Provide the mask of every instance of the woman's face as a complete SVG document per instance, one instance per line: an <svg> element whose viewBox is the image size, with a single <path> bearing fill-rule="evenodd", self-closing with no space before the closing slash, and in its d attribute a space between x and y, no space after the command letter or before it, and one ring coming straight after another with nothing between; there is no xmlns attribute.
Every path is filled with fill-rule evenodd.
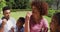
<svg viewBox="0 0 60 32"><path fill-rule="evenodd" d="M39 9L34 6L32 6L32 15L35 20L35 21L39 20L40 14L39 10L37 10Z"/></svg>

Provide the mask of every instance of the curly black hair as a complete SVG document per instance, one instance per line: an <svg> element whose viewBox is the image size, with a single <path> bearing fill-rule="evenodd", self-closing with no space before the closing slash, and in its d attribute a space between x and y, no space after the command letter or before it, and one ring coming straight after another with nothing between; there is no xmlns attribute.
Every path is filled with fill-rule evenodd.
<svg viewBox="0 0 60 32"><path fill-rule="evenodd" d="M56 17L58 21L55 21L59 24L57 25L60 25L60 12L58 12L54 14L53 17Z"/></svg>
<svg viewBox="0 0 60 32"><path fill-rule="evenodd" d="M39 9L40 15L46 15L48 12L48 4L46 2L38 0L34 0L33 2L32 0L31 7L33 6L37 7L38 11Z"/></svg>

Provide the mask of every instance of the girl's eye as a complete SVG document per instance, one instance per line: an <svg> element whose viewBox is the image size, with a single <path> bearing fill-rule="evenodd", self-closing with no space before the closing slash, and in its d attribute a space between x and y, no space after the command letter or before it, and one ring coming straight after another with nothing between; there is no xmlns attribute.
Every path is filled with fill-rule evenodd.
<svg viewBox="0 0 60 32"><path fill-rule="evenodd" d="M52 29L50 27L50 32L52 32Z"/></svg>
<svg viewBox="0 0 60 32"><path fill-rule="evenodd" d="M59 30L55 30L55 32L60 32Z"/></svg>
<svg viewBox="0 0 60 32"><path fill-rule="evenodd" d="M34 13L33 11L32 13Z"/></svg>

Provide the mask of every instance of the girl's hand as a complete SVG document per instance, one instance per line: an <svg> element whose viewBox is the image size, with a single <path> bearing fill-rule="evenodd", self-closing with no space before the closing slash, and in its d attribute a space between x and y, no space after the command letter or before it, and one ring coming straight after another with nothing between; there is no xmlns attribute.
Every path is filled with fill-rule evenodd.
<svg viewBox="0 0 60 32"><path fill-rule="evenodd" d="M33 14L31 12L27 12L26 19L26 20L30 20L30 16Z"/></svg>
<svg viewBox="0 0 60 32"><path fill-rule="evenodd" d="M25 32L30 32L29 26L30 16L33 14L30 12L28 12L25 19Z"/></svg>

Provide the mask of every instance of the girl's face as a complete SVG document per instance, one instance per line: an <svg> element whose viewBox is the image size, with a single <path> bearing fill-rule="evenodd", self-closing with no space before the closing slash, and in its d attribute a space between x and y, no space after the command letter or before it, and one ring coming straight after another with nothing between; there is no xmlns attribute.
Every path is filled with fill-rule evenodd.
<svg viewBox="0 0 60 32"><path fill-rule="evenodd" d="M40 14L39 10L34 6L32 6L32 15L35 20L35 21L39 20Z"/></svg>
<svg viewBox="0 0 60 32"><path fill-rule="evenodd" d="M51 28L51 32L58 32L60 29L58 28L59 26L58 25L58 21L57 23L58 19L57 17L53 17L52 20L50 27Z"/></svg>
<svg viewBox="0 0 60 32"><path fill-rule="evenodd" d="M55 30L55 24L54 23L55 19L52 18L52 22L50 24L50 32L54 32Z"/></svg>

